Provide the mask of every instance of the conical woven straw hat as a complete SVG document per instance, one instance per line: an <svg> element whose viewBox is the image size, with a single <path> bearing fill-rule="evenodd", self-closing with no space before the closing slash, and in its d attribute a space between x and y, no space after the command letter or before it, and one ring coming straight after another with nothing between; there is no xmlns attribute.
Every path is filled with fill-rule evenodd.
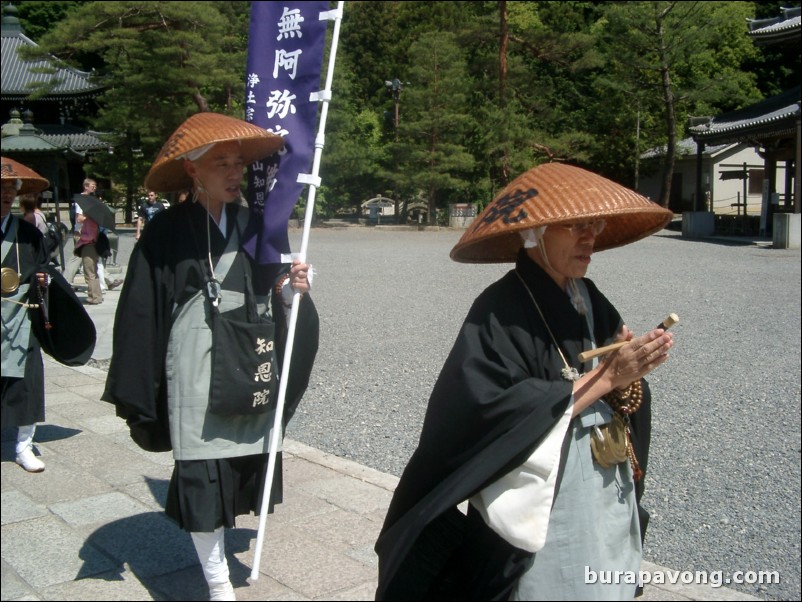
<svg viewBox="0 0 802 602"><path fill-rule="evenodd" d="M2 180L8 179L19 180L22 182L21 188L17 191L18 195L41 192L49 187L49 181L30 168L12 159L5 157L0 157L2 165Z"/></svg>
<svg viewBox="0 0 802 602"><path fill-rule="evenodd" d="M514 262L523 243L519 232L540 226L604 219L607 225L595 240L594 252L624 245L636 241L664 228L673 217L673 213L635 192L599 175L577 167L559 163L549 163L532 168L509 184L474 221L452 250L449 256L455 261L467 263L492 263Z"/></svg>
<svg viewBox="0 0 802 602"><path fill-rule="evenodd" d="M205 112L193 115L180 125L163 146L145 180L145 187L161 192L167 192L190 188L193 183L183 168L183 160L187 154L204 146L224 142L239 141L246 166L269 156L283 148L283 138L264 129L242 120L215 113Z"/></svg>

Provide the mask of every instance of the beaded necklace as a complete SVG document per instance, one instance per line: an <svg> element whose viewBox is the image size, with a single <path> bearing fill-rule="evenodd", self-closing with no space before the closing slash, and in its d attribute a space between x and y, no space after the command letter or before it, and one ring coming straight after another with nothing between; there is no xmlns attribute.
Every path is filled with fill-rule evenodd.
<svg viewBox="0 0 802 602"><path fill-rule="evenodd" d="M614 389L607 394L603 398L616 413L613 420L620 423L619 428L622 427L625 435L625 453L631 464L634 482L638 481L643 477L643 473L635 456L631 438L630 416L641 407L643 399L642 381L638 379L623 390Z"/></svg>

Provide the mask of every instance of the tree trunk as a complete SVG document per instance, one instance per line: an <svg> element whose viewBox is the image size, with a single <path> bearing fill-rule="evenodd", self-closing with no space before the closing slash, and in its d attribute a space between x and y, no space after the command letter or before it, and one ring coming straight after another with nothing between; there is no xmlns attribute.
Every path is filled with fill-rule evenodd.
<svg viewBox="0 0 802 602"><path fill-rule="evenodd" d="M499 106L501 110L502 128L501 127L502 145L501 171L503 185L509 183L510 179L509 154L507 148L507 133L508 129L506 121L506 113L505 109L506 103L507 56L509 40L507 7L505 0L499 1L500 24L499 76Z"/></svg>
<svg viewBox="0 0 802 602"><path fill-rule="evenodd" d="M434 185L430 185L429 188L428 211L428 224L433 226L437 225L436 206L437 205L435 197L436 193L436 189Z"/></svg>
<svg viewBox="0 0 802 602"><path fill-rule="evenodd" d="M640 108L637 112L636 125L635 156L634 177L634 189L637 191L639 187L640 163Z"/></svg>
<svg viewBox="0 0 802 602"><path fill-rule="evenodd" d="M507 73L507 54L509 41L508 24L508 17L506 5L506 1L503 0L499 2L500 24L500 39L499 62L500 67L499 72L499 106L503 109L505 105L505 93Z"/></svg>
<svg viewBox="0 0 802 602"><path fill-rule="evenodd" d="M210 108L208 102L197 88L193 94L193 99L200 112L209 112Z"/></svg>
<svg viewBox="0 0 802 602"><path fill-rule="evenodd" d="M659 201L660 205L667 208L671 197L671 187L676 154L676 126L675 103L671 82L670 72L667 66L662 68L662 83L666 114L667 142L663 165L663 170L662 174L663 178Z"/></svg>
<svg viewBox="0 0 802 602"><path fill-rule="evenodd" d="M675 102L671 78L671 68L666 47L665 33L663 25L663 21L674 5L673 4L656 16L656 27L660 66L661 83L665 107L665 115L667 132L667 144L663 163L662 180L659 202L661 206L668 208L670 202L672 181L676 152L676 125Z"/></svg>

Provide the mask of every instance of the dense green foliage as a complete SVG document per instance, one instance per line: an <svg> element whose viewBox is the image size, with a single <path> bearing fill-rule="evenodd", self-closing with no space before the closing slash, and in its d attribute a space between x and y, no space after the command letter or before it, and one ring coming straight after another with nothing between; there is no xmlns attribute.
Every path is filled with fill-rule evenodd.
<svg viewBox="0 0 802 602"><path fill-rule="evenodd" d="M780 2L438 2L346 1L321 170L322 183L317 210L326 215L357 211L360 203L380 193L405 203L418 200L430 205L430 219L450 202L486 203L515 176L541 161L562 160L582 165L634 187L646 169L660 169L670 176L677 141L683 137L688 117L731 111L799 83L800 56L781 49L756 47L746 34L746 19L779 16ZM249 14L249 2L22 2L17 4L26 33L40 45L40 50L84 69L92 68L107 86L93 128L113 133L123 152L105 158L95 166L117 181L125 181L132 156L136 180L140 182L163 141L185 117L199 110L215 110L241 117ZM668 148L662 166L642 166L638 157L650 147ZM667 202L671 177L666 177L661 203ZM403 86L395 92L384 83L397 79Z"/></svg>

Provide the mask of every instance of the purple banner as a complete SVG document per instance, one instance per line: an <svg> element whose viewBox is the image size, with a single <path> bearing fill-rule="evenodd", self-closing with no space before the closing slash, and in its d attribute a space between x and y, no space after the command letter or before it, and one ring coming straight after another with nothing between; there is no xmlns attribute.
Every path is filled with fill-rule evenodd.
<svg viewBox="0 0 802 602"><path fill-rule="evenodd" d="M251 221L244 237L244 247L260 264L281 262L281 253L289 253L288 221L305 185L297 183L298 173L309 173L312 165L319 102L309 102L310 94L321 90L321 72L325 37L328 21L319 19L319 14L330 9L329 2L311 1L305 2L257 1L251 3L251 11L246 81L245 120L284 137L285 150L275 156L253 164L249 169L247 200L251 211Z"/></svg>

